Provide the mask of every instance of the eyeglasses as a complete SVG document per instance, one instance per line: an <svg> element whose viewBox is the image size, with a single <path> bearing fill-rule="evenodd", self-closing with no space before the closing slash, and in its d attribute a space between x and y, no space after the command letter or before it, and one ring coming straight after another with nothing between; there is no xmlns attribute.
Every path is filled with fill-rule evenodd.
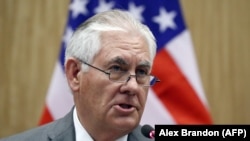
<svg viewBox="0 0 250 141"><path fill-rule="evenodd" d="M101 69L91 65L87 63L86 62L79 59L78 59L80 62L89 66L104 73L109 76L109 80L113 81L114 82L122 83L126 83L132 78L130 77L135 77L138 84L146 87L152 86L158 82L160 82L160 80L156 77L152 75L148 75L143 73L139 73L135 75L131 75L129 72L125 71L116 70L112 70L108 72L105 71Z"/></svg>

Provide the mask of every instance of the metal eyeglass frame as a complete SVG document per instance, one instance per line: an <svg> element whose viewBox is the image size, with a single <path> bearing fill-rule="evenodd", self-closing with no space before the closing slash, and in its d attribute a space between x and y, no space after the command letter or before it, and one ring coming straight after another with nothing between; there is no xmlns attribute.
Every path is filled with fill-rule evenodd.
<svg viewBox="0 0 250 141"><path fill-rule="evenodd" d="M138 84L146 87L152 86L158 82L160 82L160 80L156 77L152 75L145 75L150 77L150 82L147 86L147 84L142 84L138 83L138 79L137 76L139 75L132 75L127 72L124 72L129 74L127 80L123 81L112 80L110 77L111 73L112 72L107 72L99 68L89 64L89 63L86 62L79 59L78 59L81 63L85 64L91 67L104 73L109 76L109 80L113 81L114 82L123 83L127 83L130 79L131 77L135 77Z"/></svg>

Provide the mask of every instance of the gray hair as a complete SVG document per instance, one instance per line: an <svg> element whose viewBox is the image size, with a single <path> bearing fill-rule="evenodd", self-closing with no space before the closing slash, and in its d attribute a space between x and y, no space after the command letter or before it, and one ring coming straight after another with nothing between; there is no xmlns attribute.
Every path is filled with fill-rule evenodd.
<svg viewBox="0 0 250 141"><path fill-rule="evenodd" d="M146 41L147 41L150 53L150 58L152 62L155 56L156 52L156 47L155 38L149 28L138 21L132 17L129 12L124 11L115 9L117 10L112 10L100 13L97 14L86 21L78 27L78 28L72 36L66 49L65 54L65 63L69 57L74 57L85 61L90 63L94 57L99 51L101 47L100 42L100 36L101 32L108 31L136 31L145 37Z"/></svg>

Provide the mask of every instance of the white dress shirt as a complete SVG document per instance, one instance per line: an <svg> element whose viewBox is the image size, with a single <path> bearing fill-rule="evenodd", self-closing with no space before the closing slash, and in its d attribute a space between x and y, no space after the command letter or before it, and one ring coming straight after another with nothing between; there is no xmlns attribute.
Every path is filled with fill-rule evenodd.
<svg viewBox="0 0 250 141"><path fill-rule="evenodd" d="M75 133L76 141L93 141L92 137L91 137L82 125L79 120L77 114L76 108L75 106L73 113L73 120L75 129ZM126 135L116 140L117 141L127 141L128 135Z"/></svg>

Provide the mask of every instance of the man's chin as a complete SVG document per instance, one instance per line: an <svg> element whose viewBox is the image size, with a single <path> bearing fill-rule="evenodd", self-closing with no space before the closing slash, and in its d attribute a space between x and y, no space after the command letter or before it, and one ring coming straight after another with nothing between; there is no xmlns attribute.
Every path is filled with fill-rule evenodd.
<svg viewBox="0 0 250 141"><path fill-rule="evenodd" d="M118 128L119 131L119 129L122 130L126 130L131 131L138 126L139 122L139 121L133 118L119 118L121 119L117 119L114 121L114 125Z"/></svg>

